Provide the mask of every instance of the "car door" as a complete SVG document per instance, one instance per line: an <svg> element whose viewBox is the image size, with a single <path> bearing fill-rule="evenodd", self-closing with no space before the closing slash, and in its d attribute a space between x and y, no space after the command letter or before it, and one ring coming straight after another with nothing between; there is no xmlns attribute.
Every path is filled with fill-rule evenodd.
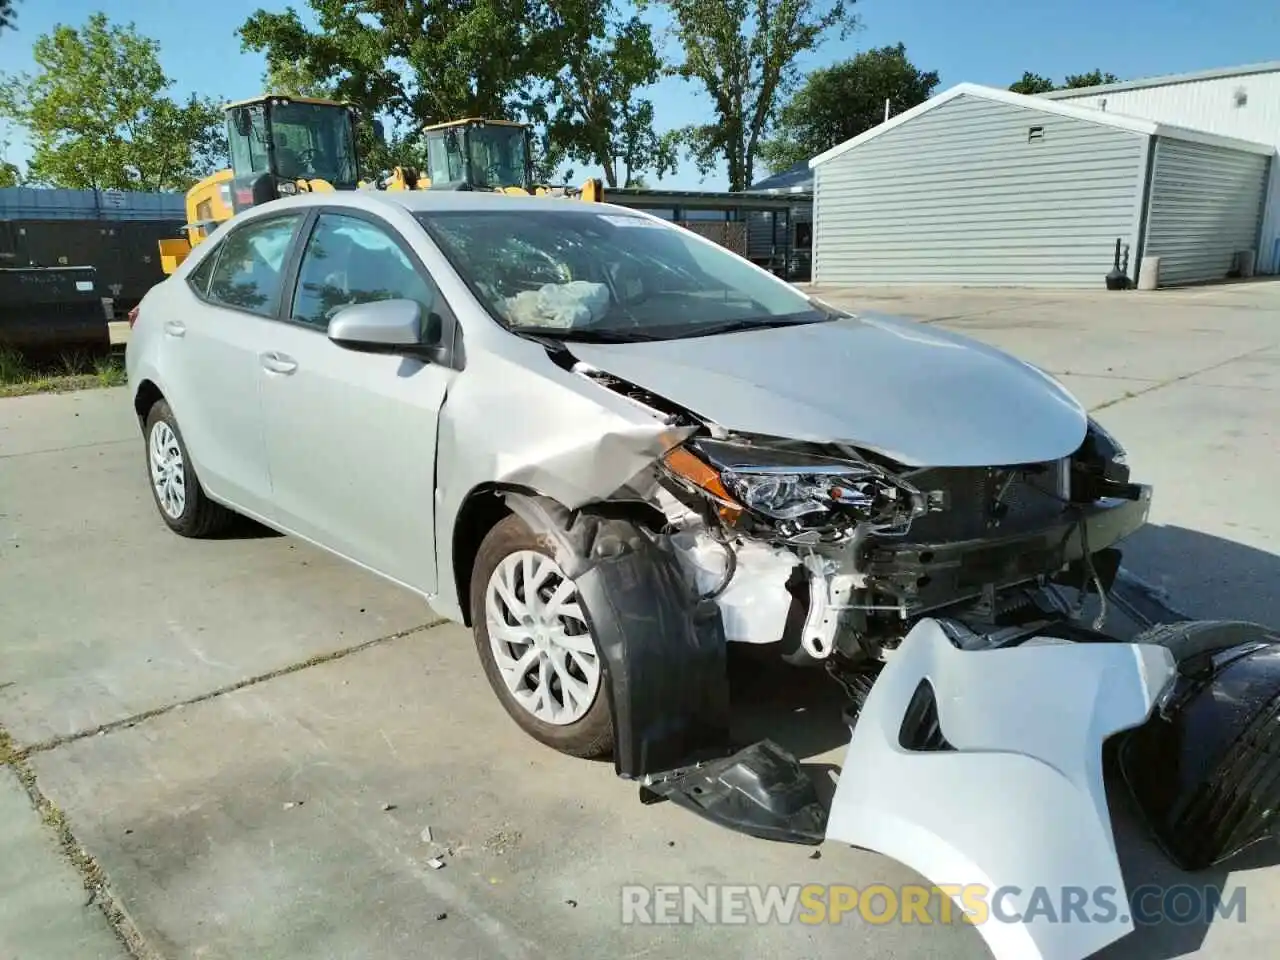
<svg viewBox="0 0 1280 960"><path fill-rule="evenodd" d="M305 212L254 218L232 228L186 279L192 296L184 308L164 317L160 364L164 371L165 389L200 479L209 493L247 511L271 518L271 485L263 433L259 388L260 355L270 319L279 309L289 251L305 218Z"/></svg>
<svg viewBox="0 0 1280 960"><path fill-rule="evenodd" d="M260 374L274 502L288 528L373 570L427 594L436 588L433 505L437 418L454 370L405 356L362 353L340 347L326 337L329 318L345 305L399 297L419 302L424 317L449 313L427 271L392 225L377 218L346 208L320 212L302 249L290 309L271 327Z"/></svg>

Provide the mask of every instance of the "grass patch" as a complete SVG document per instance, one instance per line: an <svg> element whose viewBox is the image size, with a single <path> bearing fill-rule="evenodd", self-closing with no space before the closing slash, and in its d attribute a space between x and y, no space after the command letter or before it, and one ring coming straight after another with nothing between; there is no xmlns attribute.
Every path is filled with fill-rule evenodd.
<svg viewBox="0 0 1280 960"><path fill-rule="evenodd" d="M121 386L127 382L123 353L97 354L86 351L67 351L53 358L33 359L12 348L0 347L0 397L22 396L40 393L58 393L78 390Z"/></svg>
<svg viewBox="0 0 1280 960"><path fill-rule="evenodd" d="M6 765L16 762L19 758L19 752L12 738L4 728L0 726L0 766Z"/></svg>

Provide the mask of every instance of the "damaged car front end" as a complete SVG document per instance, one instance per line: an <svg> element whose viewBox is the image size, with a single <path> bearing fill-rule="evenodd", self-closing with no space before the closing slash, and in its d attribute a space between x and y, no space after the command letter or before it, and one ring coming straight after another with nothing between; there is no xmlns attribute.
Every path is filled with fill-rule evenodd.
<svg viewBox="0 0 1280 960"><path fill-rule="evenodd" d="M765 839L815 844L834 839L895 857L944 890L1014 891L1013 909L1039 889L1124 890L1103 780L1103 747L1118 744L1124 778L1157 840L1182 867L1204 867L1269 834L1280 795L1280 761L1268 738L1280 721L1280 637L1257 624L1160 626L1126 642L1104 632L1123 540L1147 522L1152 489L1131 479L1123 448L1049 374L945 330L833 310L722 251L639 213L564 212L535 230L529 219L508 218L493 234L555 262L539 297L495 294L502 278L468 277L473 294L512 335L474 353L475 367L455 384L441 414L439 516L517 517L574 592L527 573L526 584L581 621L572 652L532 681L514 675L527 699L583 684L583 656L601 673L616 774L637 782L644 802L667 800L721 825ZM773 742L734 743L726 662L729 643L766 646L791 665L825 668L848 692L849 747L833 800L823 805L799 760ZM1134 928L1120 912L1103 923L987 922L978 928L998 960L1079 960ZM497 654L520 669L551 642L556 623L493 606L472 582L470 615L483 656L496 636L528 639ZM452 236L437 224L433 236L466 278L479 230L473 217ZM456 533L479 522L445 520L436 550L465 558ZM670 318L710 302L716 322L680 324ZM512 316L535 306L573 304L551 319ZM724 319L734 295L759 315ZM555 746L558 730L529 724L530 733ZM467 514L477 495L500 505Z"/></svg>

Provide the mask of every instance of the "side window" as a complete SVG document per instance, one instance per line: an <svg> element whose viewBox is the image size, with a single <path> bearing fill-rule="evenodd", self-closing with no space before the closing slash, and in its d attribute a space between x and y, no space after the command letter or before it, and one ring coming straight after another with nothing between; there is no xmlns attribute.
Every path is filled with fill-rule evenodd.
<svg viewBox="0 0 1280 960"><path fill-rule="evenodd" d="M215 248L208 252L203 259L191 272L187 279L189 284L197 295L203 298L207 296L208 292L210 279L220 251Z"/></svg>
<svg viewBox="0 0 1280 960"><path fill-rule="evenodd" d="M208 296L213 302L267 316L274 316L279 302L285 259L294 233L303 218L302 213L253 221L240 227L223 239L217 263L212 272Z"/></svg>
<svg viewBox="0 0 1280 960"><path fill-rule="evenodd" d="M363 219L335 214L323 214L318 219L302 257L291 315L294 320L326 329L330 318L341 308L354 304L387 299L411 299L422 305L424 315L435 307L436 294L433 283L410 259L386 230Z"/></svg>

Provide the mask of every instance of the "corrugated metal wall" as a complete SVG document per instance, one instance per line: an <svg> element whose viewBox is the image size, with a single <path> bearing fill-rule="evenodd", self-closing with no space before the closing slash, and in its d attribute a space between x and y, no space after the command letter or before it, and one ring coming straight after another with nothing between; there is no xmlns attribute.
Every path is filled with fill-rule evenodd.
<svg viewBox="0 0 1280 960"><path fill-rule="evenodd" d="M1052 98L1072 103L1273 145L1280 148L1280 73L1275 71L1081 95L1055 91ZM1258 268L1263 271L1280 274L1280 165L1273 164L1267 213L1264 221Z"/></svg>
<svg viewBox="0 0 1280 960"><path fill-rule="evenodd" d="M169 220L178 219L185 220L185 196L180 193L82 190L12 187L0 189L0 219L43 219Z"/></svg>
<svg viewBox="0 0 1280 960"><path fill-rule="evenodd" d="M1112 266L1116 238L1134 243L1142 197L1147 137L1111 127L965 95L960 96L816 167L815 280L820 283L958 283L974 285L1099 286Z"/></svg>
<svg viewBox="0 0 1280 960"><path fill-rule="evenodd" d="M1159 282L1161 286L1221 279L1232 269L1236 252L1257 248L1269 172L1269 157L1221 147L1157 137L1149 198L1143 257L1160 256Z"/></svg>

